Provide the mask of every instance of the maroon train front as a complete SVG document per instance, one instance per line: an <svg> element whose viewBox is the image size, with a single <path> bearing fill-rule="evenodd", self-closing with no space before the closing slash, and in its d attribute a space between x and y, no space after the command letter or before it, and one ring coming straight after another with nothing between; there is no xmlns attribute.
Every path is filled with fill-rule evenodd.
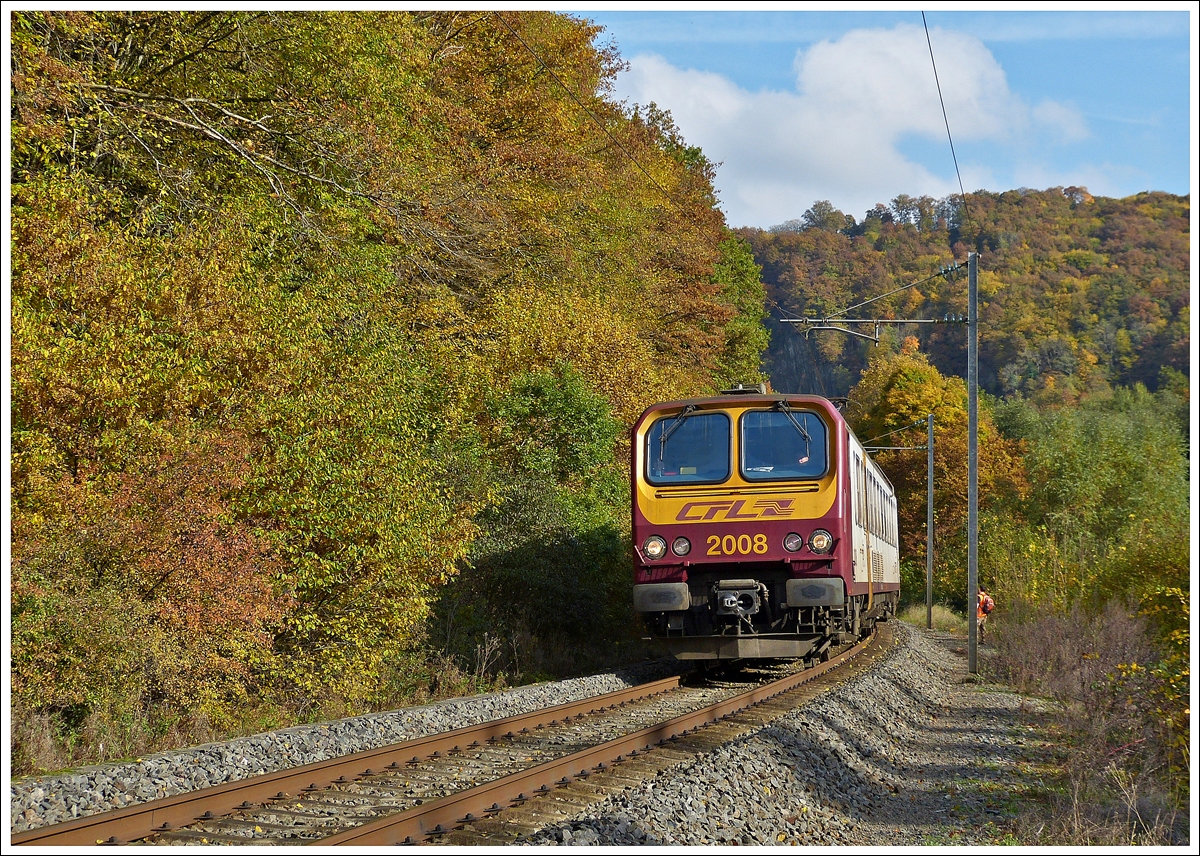
<svg viewBox="0 0 1200 856"><path fill-rule="evenodd" d="M632 526L635 563L634 607L657 638L679 659L825 658L833 646L861 638L873 624L894 614L899 596L898 530L894 490L831 401L817 396L769 394L761 388L731 390L718 396L661 403L649 407L634 425L632 435Z"/></svg>

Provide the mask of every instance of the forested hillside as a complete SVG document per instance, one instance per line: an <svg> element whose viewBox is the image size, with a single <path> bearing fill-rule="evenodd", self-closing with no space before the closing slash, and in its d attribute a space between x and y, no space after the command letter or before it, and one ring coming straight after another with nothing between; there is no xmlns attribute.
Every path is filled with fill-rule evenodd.
<svg viewBox="0 0 1200 856"><path fill-rule="evenodd" d="M778 317L819 317L921 280L928 281L850 312L849 318L935 318L966 314L966 270L949 280L936 275L940 268L980 252L980 579L1000 604L990 637L998 655L989 666L1015 684L1057 699L1063 709L1064 787L1071 796L1058 800L1068 841L1088 841L1137 794L1139 833L1152 815L1169 816L1188 804L1190 567L1189 199L1159 192L1107 200L1070 187L970 194L964 202L902 196L869 212L862 222L818 201L799 218L769 230L739 229L755 251L774 311L766 367L776 389L849 397L845 414L860 437L899 446L924 446L926 414L935 414L933 597L966 612L966 447L965 325L883 327L880 346L834 331L811 332L807 339ZM902 547L902 599L924 606L927 453L917 450L879 452L875 457L897 489Z"/></svg>
<svg viewBox="0 0 1200 856"><path fill-rule="evenodd" d="M791 316L820 316L926 277L973 250L980 252L980 383L994 395L1018 394L1047 404L1066 403L1116 385L1179 386L1189 371L1189 198L1155 192L1119 199L1093 197L1080 187L977 193L942 200L901 196L868 212L861 223L820 201L801 217L768 231L745 229L738 232L752 244L771 298ZM812 333L808 342L774 319L767 368L777 389L845 395L865 367L872 344L837 333ZM856 311L866 317L942 318L945 314L965 314L965 273L958 281L934 280ZM894 345L908 335L918 336L922 350L943 373L965 376L965 330L960 326L914 326L885 331Z"/></svg>
<svg viewBox="0 0 1200 856"><path fill-rule="evenodd" d="M626 428L647 402L759 379L764 294L753 259L714 206L713 167L658 110L625 111L607 96L621 60L579 19L546 13L393 13L367 14L24 12L12 17L12 697L15 770L88 761L300 718L364 710L494 666L497 649L526 668L582 639L579 656L603 656L622 635L596 631L628 617Z"/></svg>
<svg viewBox="0 0 1200 856"><path fill-rule="evenodd" d="M11 679L13 772L56 768L497 685L507 679L565 674L640 654L630 601L628 427L647 404L769 378L777 390L849 396L845 415L861 436L925 441L912 422L936 414L936 597L961 608L965 589L965 329L960 325L887 329L880 347L833 332L803 337L773 319L833 311L929 276L973 249L981 251L981 571L1015 628L1112 603L1157 633L1153 661L1116 663L1096 681L1110 707L1137 721L1091 743L1177 777L1188 739L1189 198L1157 193L1103 200L1077 188L971 194L962 202L900 196L858 221L822 201L780 228L729 230L715 202L714 167L659 108L616 105L610 91L622 60L591 24L552 13L23 12L12 16ZM905 598L923 597L925 453L902 450L877 456L899 493ZM931 317L965 313L965 271L871 304L869 315Z"/></svg>

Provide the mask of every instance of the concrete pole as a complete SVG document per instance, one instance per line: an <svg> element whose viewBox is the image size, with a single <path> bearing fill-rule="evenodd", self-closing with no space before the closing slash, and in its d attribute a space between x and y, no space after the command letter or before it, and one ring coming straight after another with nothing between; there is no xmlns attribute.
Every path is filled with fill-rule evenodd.
<svg viewBox="0 0 1200 856"><path fill-rule="evenodd" d="M968 633L968 669L970 674L978 674L977 649L977 627L976 616L978 597L978 310L978 253L970 253L968 259L968 363L967 367L968 383L968 570L967 593Z"/></svg>
<svg viewBox="0 0 1200 856"><path fill-rule="evenodd" d="M929 414L927 418L927 509L926 588L927 629L931 629L932 623L934 540L934 414Z"/></svg>

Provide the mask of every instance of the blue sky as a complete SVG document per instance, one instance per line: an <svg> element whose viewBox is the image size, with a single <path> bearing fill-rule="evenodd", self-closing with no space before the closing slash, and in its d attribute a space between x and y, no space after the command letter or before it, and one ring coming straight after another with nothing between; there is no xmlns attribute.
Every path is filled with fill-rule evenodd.
<svg viewBox="0 0 1200 856"><path fill-rule="evenodd" d="M671 111L684 136L721 165L716 183L730 224L767 227L798 216L820 198L859 218L870 207L900 194L944 196L958 189L919 9L875 11L630 11L614 8L571 12L603 25L631 66L617 80L616 97L640 104L652 101ZM1149 189L1188 194L1192 185L1190 163L1192 95L1190 89L1191 5L1174 4L1157 11L942 11L933 6L925 12L965 190L1083 185L1096 195L1123 196Z"/></svg>

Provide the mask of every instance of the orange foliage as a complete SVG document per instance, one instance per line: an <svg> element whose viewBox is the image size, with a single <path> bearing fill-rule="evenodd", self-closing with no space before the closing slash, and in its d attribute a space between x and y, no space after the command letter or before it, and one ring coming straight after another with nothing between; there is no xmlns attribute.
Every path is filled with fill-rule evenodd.
<svg viewBox="0 0 1200 856"><path fill-rule="evenodd" d="M916 348L916 339L909 337L899 353L878 352L851 393L846 416L862 440L867 441L934 415L935 534L938 542L961 540L967 517L967 389L961 378L942 376ZM925 450L880 452L877 459L897 491L903 552L908 558L925 554L926 497L928 464ZM1023 496L1029 491L1019 445L1000 436L987 410L981 407L979 417L979 498L983 507ZM924 446L927 436L926 426L921 424L881 440L881 445Z"/></svg>

